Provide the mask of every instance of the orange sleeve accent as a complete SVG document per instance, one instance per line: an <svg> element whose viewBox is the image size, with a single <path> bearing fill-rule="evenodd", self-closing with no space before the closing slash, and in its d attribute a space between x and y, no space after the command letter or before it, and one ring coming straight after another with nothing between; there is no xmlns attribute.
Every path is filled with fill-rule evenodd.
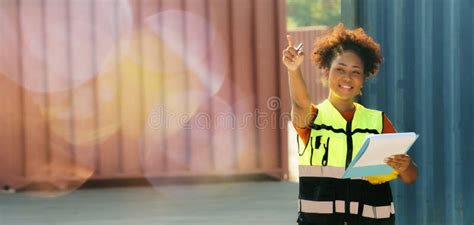
<svg viewBox="0 0 474 225"><path fill-rule="evenodd" d="M298 135L306 146L307 142L308 144L310 133L310 128L308 127L302 127L304 128L297 127L293 122L293 127L294 127ZM314 119L315 114L316 116L317 110L316 105L313 104L312 107L312 114L314 115L313 118Z"/></svg>
<svg viewBox="0 0 474 225"><path fill-rule="evenodd" d="M397 132L395 128L389 119L385 114L383 114L384 118L383 119L383 129L382 133L395 133Z"/></svg>

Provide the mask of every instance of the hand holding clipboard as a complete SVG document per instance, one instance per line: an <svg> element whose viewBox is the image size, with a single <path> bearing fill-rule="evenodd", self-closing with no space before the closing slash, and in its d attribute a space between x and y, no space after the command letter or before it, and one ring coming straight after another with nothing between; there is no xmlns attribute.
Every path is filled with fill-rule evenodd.
<svg viewBox="0 0 474 225"><path fill-rule="evenodd" d="M390 174L394 166L395 170L397 165L404 156L398 156L394 158L386 160L389 157L395 155L402 155L406 153L417 139L418 135L412 132L406 133L383 134L367 136L361 148L356 156L344 173L343 178L361 177Z"/></svg>

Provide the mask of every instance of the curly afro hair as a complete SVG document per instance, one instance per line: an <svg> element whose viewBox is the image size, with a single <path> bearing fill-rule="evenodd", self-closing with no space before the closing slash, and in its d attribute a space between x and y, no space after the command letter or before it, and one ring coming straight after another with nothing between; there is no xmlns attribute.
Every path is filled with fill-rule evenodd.
<svg viewBox="0 0 474 225"><path fill-rule="evenodd" d="M340 54L341 54L345 51L352 51L360 57L364 64L364 70L365 78L369 79L375 76L379 70L379 66L383 59L380 50L379 44L377 43L360 28L353 30L346 29L344 25L340 23L332 29L328 35L324 36L320 39L315 41L311 57L312 62L322 69L329 69L333 60Z"/></svg>

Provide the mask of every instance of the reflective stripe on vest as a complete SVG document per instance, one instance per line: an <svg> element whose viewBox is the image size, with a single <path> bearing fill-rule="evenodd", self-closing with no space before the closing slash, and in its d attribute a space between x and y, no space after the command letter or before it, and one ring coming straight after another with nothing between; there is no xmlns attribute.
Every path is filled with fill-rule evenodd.
<svg viewBox="0 0 474 225"><path fill-rule="evenodd" d="M342 178L343 175L345 171L345 169L340 167L324 166L317 166L299 165L299 177L319 177L338 178ZM360 177L354 177L350 179L363 179Z"/></svg>
<svg viewBox="0 0 474 225"><path fill-rule="evenodd" d="M389 204L391 205L383 206L374 206L364 205L363 208L363 213L362 215L363 217L380 219L387 218L388 218L392 215L390 214L394 214L394 210L393 203Z"/></svg>
<svg viewBox="0 0 474 225"><path fill-rule="evenodd" d="M338 213L345 213L345 202L341 200L336 200L333 204L333 201L319 201L301 200L299 212L310 213L327 214L331 214L335 212ZM388 218L395 213L393 202L389 205L383 206L379 206L363 205L362 217L372 218L377 219L381 219ZM358 210L359 204L358 202L350 202L350 214L354 214L354 215L358 214Z"/></svg>

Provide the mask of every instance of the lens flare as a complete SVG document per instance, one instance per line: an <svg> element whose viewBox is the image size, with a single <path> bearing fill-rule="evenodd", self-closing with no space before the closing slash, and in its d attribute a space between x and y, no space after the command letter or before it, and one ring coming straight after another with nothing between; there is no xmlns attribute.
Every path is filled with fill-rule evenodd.
<svg viewBox="0 0 474 225"><path fill-rule="evenodd" d="M118 42L132 30L132 18L131 11L128 1L124 0L114 1L97 1L92 4L88 1L74 0L72 1L45 1L43 6L40 1L23 1L18 9L15 4L5 4L0 7L0 37L5 37L0 44L0 49L8 49L8 51L0 51L0 72L4 73L11 79L19 83L28 90L38 92L54 92L67 90L79 86L95 77L116 54ZM19 68L22 68L21 75Z"/></svg>
<svg viewBox="0 0 474 225"><path fill-rule="evenodd" d="M219 32L202 16L190 12L175 10L167 10L147 17L144 21L145 26L155 35L159 38L166 50L161 52L168 58L168 54L175 55L180 58L185 62L186 67L193 71L202 84L213 94L217 93L220 89L225 78L225 72L227 68L226 62L222 60L227 53L226 47ZM168 67L164 66L166 72L177 72L174 67ZM171 58L165 62L172 62Z"/></svg>

